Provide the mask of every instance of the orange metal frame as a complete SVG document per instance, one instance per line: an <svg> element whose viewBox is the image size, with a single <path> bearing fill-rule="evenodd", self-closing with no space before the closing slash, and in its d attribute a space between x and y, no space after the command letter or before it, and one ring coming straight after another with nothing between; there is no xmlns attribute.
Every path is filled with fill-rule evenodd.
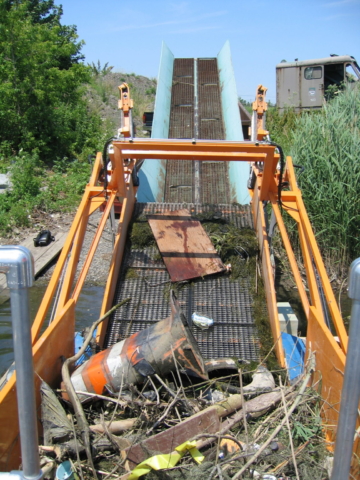
<svg viewBox="0 0 360 480"><path fill-rule="evenodd" d="M264 143L166 140L161 141L150 139L126 139L113 142L114 152L110 157L112 168L108 173L111 177L105 190L99 179L102 166L101 154L97 155L93 173L84 195L32 328L36 388L38 405L40 405L39 376L52 386L58 385L60 378L61 358L73 355L74 345L75 307L100 238L115 201L121 202L121 213L116 233L109 273L100 314L107 312L112 304L117 279L125 246L127 230L134 206L136 190L132 185L131 172L138 160L143 159L213 160L220 161L247 161L252 165L257 177L255 187L251 192L254 223L259 241L270 323L275 343L276 354L281 365L285 366L285 361L279 325L273 271L270 259L269 241L265 219L264 202L270 203L274 211L308 321L307 350L315 352L317 369L322 381L322 395L326 400L323 408L326 421L329 425L336 425L347 343L347 336L301 197L301 193L297 186L291 158L287 158L285 177L289 184L289 190L282 192L282 208L295 219L298 225L302 251L308 278L310 299L304 287L278 204L278 178L277 165L279 157L274 146ZM16 397L16 378L15 373L0 392L0 471L6 471L19 466L19 450ZM84 263L75 283L77 267L89 217L95 210L105 205L104 213ZM340 342L339 346L325 323L314 274L313 261L321 278L330 313ZM40 336L41 331L61 281L62 285L58 298L53 321ZM102 346L107 326L106 321L97 330L97 342ZM329 439L333 439L330 427Z"/></svg>

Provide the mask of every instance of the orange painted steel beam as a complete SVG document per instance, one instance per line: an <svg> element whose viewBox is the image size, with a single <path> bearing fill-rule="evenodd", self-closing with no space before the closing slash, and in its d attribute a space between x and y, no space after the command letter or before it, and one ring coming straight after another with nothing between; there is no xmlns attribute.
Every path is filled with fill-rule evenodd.
<svg viewBox="0 0 360 480"><path fill-rule="evenodd" d="M270 198L278 226L282 239L290 264L294 277L295 282L297 287L306 317L308 318L309 314L309 310L310 304L303 284L302 279L297 263L294 252L292 248L291 244L281 213L274 195L270 193Z"/></svg>
<svg viewBox="0 0 360 480"><path fill-rule="evenodd" d="M264 168L262 174L262 181L260 189L260 200L262 201L269 200L269 192L277 192L277 185L275 181L275 176L276 168L278 161L278 156L273 155L269 154L264 164Z"/></svg>
<svg viewBox="0 0 360 480"><path fill-rule="evenodd" d="M76 274L85 235L88 221L89 213L89 201L84 208L83 215L79 223L79 225L75 235L73 239L71 251L70 251L66 269L63 283L56 308L55 317L71 297L71 291Z"/></svg>
<svg viewBox="0 0 360 480"><path fill-rule="evenodd" d="M58 261L57 261L55 269L47 288L32 326L32 334L33 344L37 340L47 314L48 309L49 309L59 282L60 277L71 250L74 236L75 236L85 208L89 200L88 198L89 188L87 188L76 214L71 227L69 233L62 250Z"/></svg>
<svg viewBox="0 0 360 480"><path fill-rule="evenodd" d="M116 197L113 191L108 198L106 208L101 219L89 250L87 254L86 259L83 266L78 278L76 285L72 294L72 297L76 303L80 294L86 278L89 269L97 248L100 240L112 207L114 203Z"/></svg>
<svg viewBox="0 0 360 480"><path fill-rule="evenodd" d="M85 211L88 209L89 215L95 210L101 206L105 201L103 187L95 187L88 185L85 190L85 192L75 216L65 243L55 267L54 272L50 280L42 301L32 326L32 334L33 344L37 340L59 283L61 275L71 253L73 242L78 230ZM97 159L102 158L97 155Z"/></svg>
<svg viewBox="0 0 360 480"><path fill-rule="evenodd" d="M321 411L327 436L328 442L334 442L340 406L341 392L346 358L344 352L339 346L325 323L320 320L316 307L310 307L307 331L307 358L311 352L315 354L316 364L316 369L311 381L313 385L320 383L321 389L321 395L324 400Z"/></svg>
<svg viewBox="0 0 360 480"><path fill-rule="evenodd" d="M265 288L270 325L275 345L275 352L279 362L282 367L286 366L279 321L274 279L270 256L269 242L267 233L263 203L259 198L259 190L255 184L252 206L253 211L254 223L259 243L260 253L262 265L262 270Z"/></svg>
<svg viewBox="0 0 360 480"><path fill-rule="evenodd" d="M164 151L188 151L227 152L237 152L250 153L255 152L269 154L267 153L275 152L275 146L265 143L255 143L239 141L238 142L228 141L218 141L198 140L194 143L190 140L166 139L162 140L156 139L140 139L136 138L132 140L126 139L113 141L113 146L122 150L130 150L134 151L139 150L150 151L155 150Z"/></svg>
<svg viewBox="0 0 360 480"><path fill-rule="evenodd" d="M300 223L302 226L305 238L303 242L305 248L305 240L308 247L312 252L315 264L319 274L322 284L326 300L332 319L336 331L341 345L345 353L347 352L348 337L339 309L323 262L322 257L313 232L300 191L297 186L291 157L288 157L287 161L288 165L287 168L290 185L294 185L298 192L296 203L300 218Z"/></svg>
<svg viewBox="0 0 360 480"><path fill-rule="evenodd" d="M292 160L292 157L288 156L286 158L286 166L284 180L288 180L290 185L290 189L294 192L297 192L301 190L298 187L294 168Z"/></svg>
<svg viewBox="0 0 360 480"><path fill-rule="evenodd" d="M56 320L47 329L33 347L34 370L35 372L34 378L36 395L36 403L39 408L41 404L40 391L40 383L42 379L54 388L61 380L62 355L67 357L73 355L74 349L74 341L73 333L69 338L68 331L74 332L74 316L75 304L71 299L65 306ZM4 472L18 468L21 462L20 453L20 448L16 391L16 371L0 391L0 470ZM40 436L42 429L41 424L39 423L39 430Z"/></svg>
<svg viewBox="0 0 360 480"><path fill-rule="evenodd" d="M126 197L126 187L124 173L124 167L123 160L128 157L122 156L121 150L117 148L114 148L114 154L110 154L110 158L112 166L112 171L111 178L108 184L108 189L117 191L120 197Z"/></svg>
<svg viewBox="0 0 360 480"><path fill-rule="evenodd" d="M324 314L317 283L312 261L312 257L309 243L307 241L304 229L301 220L299 207L297 201L299 197L300 191L295 192L282 192L281 196L283 209L297 222L300 243L309 289L311 301L311 305L315 306L318 310L323 322L325 322Z"/></svg>
<svg viewBox="0 0 360 480"><path fill-rule="evenodd" d="M182 160L202 160L204 161L209 160L222 162L223 161L266 161L267 157L265 153L260 153L228 152L186 151L182 150L178 151L152 150L127 150L125 149L121 151L124 158L149 159L159 159Z"/></svg>
<svg viewBox="0 0 360 480"><path fill-rule="evenodd" d="M345 353L347 352L348 336L339 310L324 264L314 235L312 231L310 223L305 210L300 210L301 223L304 227L305 237L313 253L314 261L318 271L322 284L326 300L332 319L333 323L341 345Z"/></svg>
<svg viewBox="0 0 360 480"><path fill-rule="evenodd" d="M128 187L126 197L123 202L120 218L118 226L118 230L112 255L107 282L104 293L100 316L102 316L111 308L116 288L116 281L119 274L125 247L128 226L130 222L135 202L135 190L131 182ZM107 319L98 326L96 341L99 345L102 345L105 337L106 330L108 323L108 319Z"/></svg>
<svg viewBox="0 0 360 480"><path fill-rule="evenodd" d="M99 151L96 156L96 157L92 172L88 185L91 187L95 186L99 178L100 172L102 168L102 155Z"/></svg>
<svg viewBox="0 0 360 480"><path fill-rule="evenodd" d="M325 314L321 300L318 285L316 279L316 275L313 264L313 258L311 248L309 243L307 237L303 224L300 222L298 225L298 229L301 248L304 260L310 295L311 300L311 304L317 309L319 316L325 324Z"/></svg>

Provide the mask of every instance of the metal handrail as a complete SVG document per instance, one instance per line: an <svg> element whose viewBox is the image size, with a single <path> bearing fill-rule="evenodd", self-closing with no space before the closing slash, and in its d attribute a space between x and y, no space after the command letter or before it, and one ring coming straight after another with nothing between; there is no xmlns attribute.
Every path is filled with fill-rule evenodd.
<svg viewBox="0 0 360 480"><path fill-rule="evenodd" d="M350 265L348 296L352 301L348 348L341 399L340 413L336 438L334 462L331 480L344 480L349 478L355 431L358 414L358 407L360 396L360 350L359 346L360 328L360 257Z"/></svg>
<svg viewBox="0 0 360 480"><path fill-rule="evenodd" d="M34 260L29 250L21 246L0 246L0 272L6 275L8 287L10 291L14 352L17 382L17 397L23 471L13 471L9 473L0 474L0 478L8 477L13 478L24 478L28 480L37 480L43 477L40 467L38 448L38 441L33 364L30 320L29 311L29 288L33 285L34 273Z"/></svg>

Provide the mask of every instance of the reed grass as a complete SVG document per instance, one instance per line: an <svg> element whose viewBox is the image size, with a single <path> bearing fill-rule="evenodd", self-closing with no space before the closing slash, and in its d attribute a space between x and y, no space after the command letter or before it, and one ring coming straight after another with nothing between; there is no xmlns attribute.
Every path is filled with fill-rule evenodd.
<svg viewBox="0 0 360 480"><path fill-rule="evenodd" d="M360 256L360 87L352 89L347 89L336 98L324 105L320 114L314 115L302 115L296 119L291 149L291 154L295 163L305 167L304 172L298 177L298 181L310 219L314 228L318 243L325 257L326 262L336 275L343 275L352 260Z"/></svg>

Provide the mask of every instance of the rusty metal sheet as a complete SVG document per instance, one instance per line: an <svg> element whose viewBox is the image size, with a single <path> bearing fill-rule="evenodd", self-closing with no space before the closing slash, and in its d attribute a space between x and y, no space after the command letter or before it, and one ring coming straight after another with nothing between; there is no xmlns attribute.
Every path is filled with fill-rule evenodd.
<svg viewBox="0 0 360 480"><path fill-rule="evenodd" d="M147 218L170 276L172 282L176 282L201 277L212 274L221 272L225 270L224 265L220 259L211 241L199 221L192 218L187 208L175 211L165 211L161 214L149 215Z"/></svg>
<svg viewBox="0 0 360 480"><path fill-rule="evenodd" d="M141 462L145 460L150 456L156 453L169 454L179 445L201 433L211 434L219 432L220 426L220 422L216 407L214 406L192 416L167 430L148 438L143 441L128 448L122 451L122 456L128 460L127 466L131 469Z"/></svg>

